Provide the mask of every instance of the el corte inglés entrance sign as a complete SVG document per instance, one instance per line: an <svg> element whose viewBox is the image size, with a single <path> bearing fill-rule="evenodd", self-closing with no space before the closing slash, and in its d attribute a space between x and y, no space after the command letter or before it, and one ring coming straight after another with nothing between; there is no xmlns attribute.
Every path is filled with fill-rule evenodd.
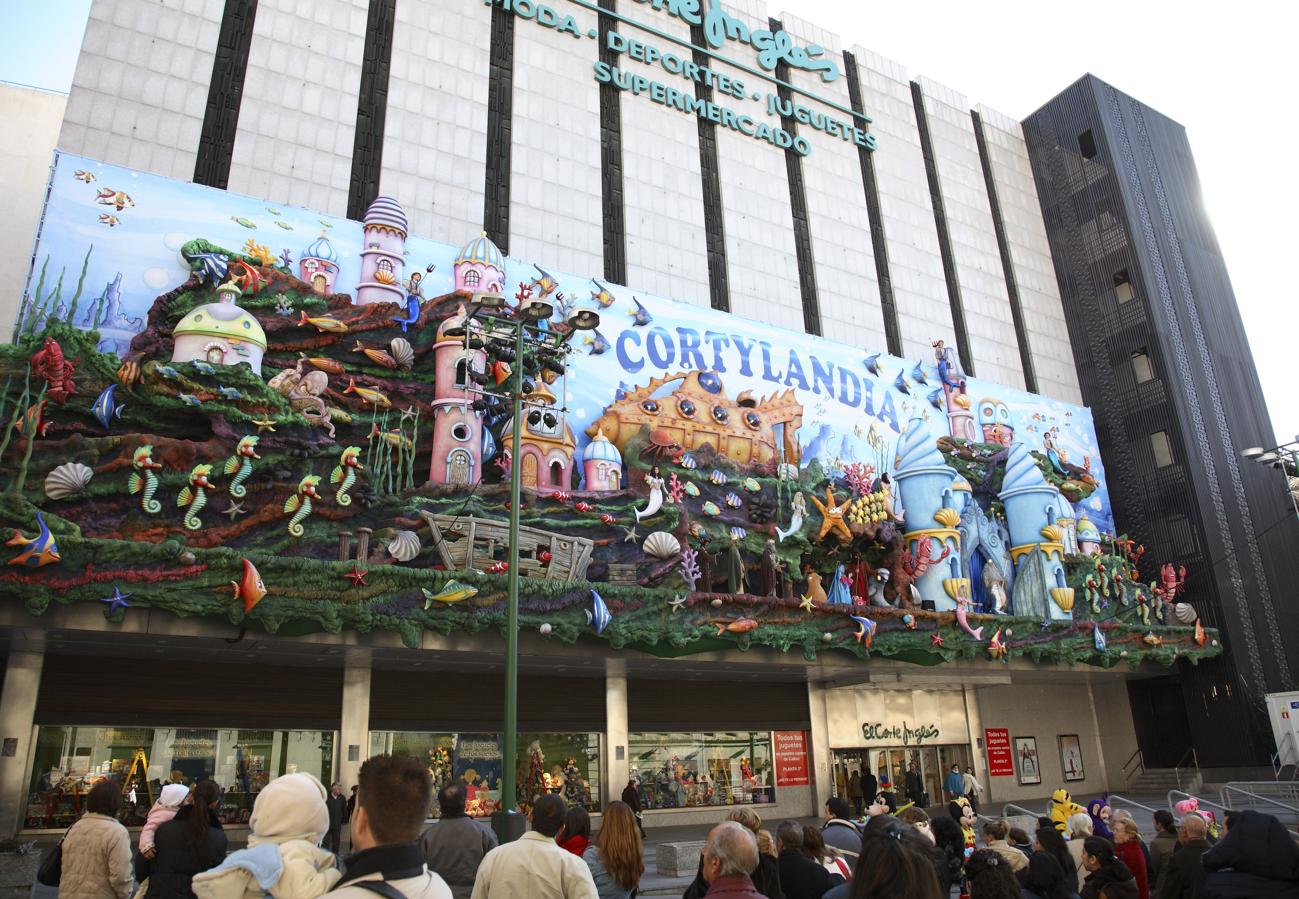
<svg viewBox="0 0 1299 899"><path fill-rule="evenodd" d="M940 729L937 724L923 723L912 725L905 721L900 724L888 725L879 722L862 724L862 735L864 740L870 742L885 742L893 744L901 743L903 746L920 745L927 741L932 742L940 737Z"/></svg>

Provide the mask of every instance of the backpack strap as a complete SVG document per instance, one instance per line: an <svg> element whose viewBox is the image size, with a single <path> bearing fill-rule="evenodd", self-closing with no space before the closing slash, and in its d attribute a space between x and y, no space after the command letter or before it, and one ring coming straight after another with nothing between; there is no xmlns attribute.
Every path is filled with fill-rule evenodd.
<svg viewBox="0 0 1299 899"><path fill-rule="evenodd" d="M407 899L406 895L390 883L384 880L359 880L346 883L342 887L353 887L361 889L377 894L385 899Z"/></svg>

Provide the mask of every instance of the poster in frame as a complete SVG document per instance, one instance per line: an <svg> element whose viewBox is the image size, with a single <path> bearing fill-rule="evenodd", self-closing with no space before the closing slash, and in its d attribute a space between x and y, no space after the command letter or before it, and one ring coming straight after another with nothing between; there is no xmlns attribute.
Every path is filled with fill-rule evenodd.
<svg viewBox="0 0 1299 899"><path fill-rule="evenodd" d="M1085 772L1079 736L1075 735L1062 735L1058 736L1062 771L1066 782L1077 782L1085 779Z"/></svg>
<svg viewBox="0 0 1299 899"><path fill-rule="evenodd" d="M1035 737L1018 737L1014 738L1015 761L1018 774L1018 783L1022 786L1040 784L1042 781L1040 763Z"/></svg>

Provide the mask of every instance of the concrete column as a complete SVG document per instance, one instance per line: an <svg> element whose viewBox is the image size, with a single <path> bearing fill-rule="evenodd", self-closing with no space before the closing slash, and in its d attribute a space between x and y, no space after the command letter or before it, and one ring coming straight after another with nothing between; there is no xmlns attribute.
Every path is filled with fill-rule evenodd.
<svg viewBox="0 0 1299 899"><path fill-rule="evenodd" d="M1087 683L1087 693L1094 740L1096 749L1096 756L1105 790L1110 790L1109 775L1105 760L1104 741L1102 737L1094 692L1092 682Z"/></svg>
<svg viewBox="0 0 1299 899"><path fill-rule="evenodd" d="M828 729L828 717L826 701L826 689L822 684L809 680L807 685L810 728L809 767L812 777L812 797L815 805L808 814L820 818L825 804L832 794L833 781L830 768L831 754Z"/></svg>
<svg viewBox="0 0 1299 899"><path fill-rule="evenodd" d="M606 669L606 724L604 754L602 772L603 800L602 807L619 798L630 776L628 699L628 684L622 659L609 659Z"/></svg>
<svg viewBox="0 0 1299 899"><path fill-rule="evenodd" d="M29 648L10 652L0 699L0 767L0 838L10 838L23 826L26 810L28 766L34 735L34 714L40 685L44 654L43 648Z"/></svg>
<svg viewBox="0 0 1299 899"><path fill-rule="evenodd" d="M371 659L369 650L350 650L345 660L340 727L340 744L337 751L338 765L338 780L343 784L345 793L358 782L359 768L369 754L369 728L371 685Z"/></svg>
<svg viewBox="0 0 1299 899"><path fill-rule="evenodd" d="M986 763L986 745L981 751L980 746L983 735L982 720L977 688L966 685L962 688L965 707L969 743L972 751L972 764L976 777L983 788L981 811L992 801L992 786Z"/></svg>

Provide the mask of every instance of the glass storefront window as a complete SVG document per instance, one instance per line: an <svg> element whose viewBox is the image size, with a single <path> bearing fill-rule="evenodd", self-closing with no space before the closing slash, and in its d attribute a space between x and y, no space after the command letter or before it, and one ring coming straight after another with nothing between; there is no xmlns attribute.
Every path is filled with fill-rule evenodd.
<svg viewBox="0 0 1299 899"><path fill-rule="evenodd" d="M919 805L937 805L947 803L942 781L952 765L957 764L963 772L970 763L970 747L963 744L953 745L834 750L833 757L835 795L849 799L848 783L854 772L873 772L881 791L892 792L896 806L914 802ZM863 796L863 808L872 804L873 796Z"/></svg>
<svg viewBox="0 0 1299 899"><path fill-rule="evenodd" d="M412 757L427 763L437 789L457 778L466 784L468 815L479 817L490 815L499 802L503 763L500 737L496 734L468 734L401 732L371 732L370 754L392 754ZM596 733L541 734L521 732L518 736L518 751L514 760L516 781L516 803L521 809L529 806L535 797L545 792L561 795L571 804L581 804L592 812L600 811L600 735ZM439 809L435 805L431 812L435 816Z"/></svg>
<svg viewBox="0 0 1299 899"><path fill-rule="evenodd" d="M308 772L329 783L333 768L334 732L163 728L117 728L66 726L40 726L37 734L26 820L27 828L68 828L84 811L84 796L102 777L116 777L122 785L124 803L120 818L127 825L142 825L150 806L166 783L192 784L203 779L214 779L223 789L222 823L247 823L256 794L272 778L287 773Z"/></svg>
<svg viewBox="0 0 1299 899"><path fill-rule="evenodd" d="M650 809L677 808L775 802L775 793L770 732L718 732L714 733L633 733L629 735L631 776L637 783L643 807Z"/></svg>

